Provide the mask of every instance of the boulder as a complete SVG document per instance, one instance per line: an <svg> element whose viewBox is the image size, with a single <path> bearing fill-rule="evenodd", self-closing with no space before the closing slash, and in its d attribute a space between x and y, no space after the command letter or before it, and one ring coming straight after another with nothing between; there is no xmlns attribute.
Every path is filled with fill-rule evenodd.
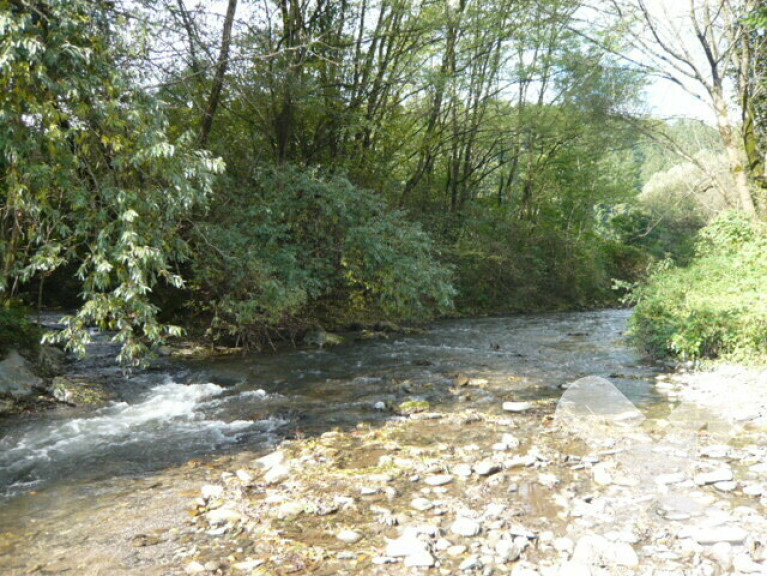
<svg viewBox="0 0 767 576"><path fill-rule="evenodd" d="M0 364L0 395L8 395L15 398L21 398L31 396L35 394L37 390L43 387L43 380L34 374L32 372L27 361L15 350L11 350Z"/></svg>

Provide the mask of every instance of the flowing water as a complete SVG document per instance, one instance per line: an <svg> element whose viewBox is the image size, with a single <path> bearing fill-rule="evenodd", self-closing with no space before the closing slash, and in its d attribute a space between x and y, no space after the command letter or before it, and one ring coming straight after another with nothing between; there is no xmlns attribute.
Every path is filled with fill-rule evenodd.
<svg viewBox="0 0 767 576"><path fill-rule="evenodd" d="M658 370L621 341L630 312L622 309L590 312L540 314L507 318L442 321L425 335L350 342L332 348L293 351L188 363L180 369L148 373L132 378L121 391L121 399L97 410L63 410L22 418L13 418L0 424L0 533L20 533L37 521L55 532L57 524L65 525L69 514L87 504L107 511L128 494L137 491L151 474L206 455L264 450L286 436L317 434L336 427L347 428L362 422L375 423L394 416L390 408L405 399L425 399L448 411L453 402L464 408L503 400L557 397L566 383L590 374L608 377L634 404L647 406L660 402L651 385ZM480 380L469 396L448 393L457 373Z"/></svg>

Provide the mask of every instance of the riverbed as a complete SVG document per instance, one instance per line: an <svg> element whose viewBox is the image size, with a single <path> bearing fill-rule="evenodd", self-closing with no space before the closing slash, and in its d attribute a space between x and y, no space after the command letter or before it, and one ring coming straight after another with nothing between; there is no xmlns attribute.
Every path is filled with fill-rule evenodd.
<svg viewBox="0 0 767 576"><path fill-rule="evenodd" d="M483 537L449 560L436 553L438 537L416 534L428 547L434 569L472 572L523 570L553 543L553 536L576 539L571 527L600 524L572 520L560 500L592 486L596 453L556 422L556 405L568 384L586 376L601 376L642 413L657 419L673 411L673 403L654 386L661 371L625 345L622 339L630 311L611 310L441 322L425 335L350 342L334 347L187 363L172 370L143 374L127 381L120 400L94 411L70 410L4 422L0 459L0 570L13 574L151 574L216 573L280 573L287 565L307 573L400 573L409 560L386 557L385 543L402 532L408 518L397 518L415 497L438 501L423 511L446 539L457 515L475 519L488 537L519 519L534 536L516 559L491 563L481 549L497 545ZM296 535L292 516L277 527L255 519L293 500L301 500L301 516L325 494L367 505L365 514L356 503L350 511L339 505L326 515L313 508L317 521L303 523L303 535ZM269 489L260 479L259 456L284 449L297 480L305 491L299 495L281 483ZM309 571L308 555L279 564L284 540L315 548L321 559ZM343 526L364 532L364 553L336 538ZM370 480L386 457L411 461L411 468L387 468L390 479ZM238 508L239 522L208 522L212 510ZM219 486L226 498L214 504L199 493L202 485ZM423 486L421 479L443 473L452 477L447 488ZM484 518L476 508L476 499L495 504L496 518ZM396 522L369 520L374 508L383 508ZM471 467L491 459L493 472L484 476ZM265 530L257 539L273 552L253 544L255 523ZM518 444L500 450L505 433L517 440ZM465 484L451 471L469 466ZM403 403L420 407L416 414L402 414ZM526 408L511 418L504 405ZM555 569L572 551L547 564ZM600 487L620 489L611 479Z"/></svg>

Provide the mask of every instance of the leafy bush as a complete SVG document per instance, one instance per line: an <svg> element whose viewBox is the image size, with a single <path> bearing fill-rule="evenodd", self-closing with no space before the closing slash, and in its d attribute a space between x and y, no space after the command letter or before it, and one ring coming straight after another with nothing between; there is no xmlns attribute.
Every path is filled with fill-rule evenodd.
<svg viewBox="0 0 767 576"><path fill-rule="evenodd" d="M672 356L684 359L719 358L757 362L767 360L767 300L763 295L767 282L767 228L734 211L723 215L700 232L696 246L696 257L686 269L667 264L657 267L647 283L632 295L637 304L630 335L636 343L648 352L657 356Z"/></svg>
<svg viewBox="0 0 767 576"><path fill-rule="evenodd" d="M0 358L9 350L13 348L21 350L34 350L38 347L42 333L39 327L28 319L28 311L21 307L8 303L0 304Z"/></svg>
<svg viewBox="0 0 767 576"><path fill-rule="evenodd" d="M438 255L429 237L416 224L410 223L402 212L391 211L371 192L357 188L343 177L328 178L292 167L276 167L259 170L252 179L249 189L221 195L206 222L197 225L194 236L195 252L193 263L196 283L201 295L200 304L213 314L211 329L214 334L230 334L246 344L258 344L269 330L276 328L305 329L317 315L348 320L363 315L400 320L422 320L450 307L453 295L450 271L437 260Z"/></svg>
<svg viewBox="0 0 767 576"><path fill-rule="evenodd" d="M576 233L549 223L525 221L499 212L495 214L477 214L474 219L465 225L463 234L450 255L458 271L458 292L457 305L463 314L503 313L555 308L569 308L610 303L616 297L611 291L611 278L615 276L633 278L632 269L637 267L635 250L587 229Z"/></svg>

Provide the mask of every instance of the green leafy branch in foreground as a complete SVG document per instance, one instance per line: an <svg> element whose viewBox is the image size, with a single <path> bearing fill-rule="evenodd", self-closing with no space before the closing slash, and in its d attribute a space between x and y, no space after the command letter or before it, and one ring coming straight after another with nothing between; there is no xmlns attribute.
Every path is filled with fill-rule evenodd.
<svg viewBox="0 0 767 576"><path fill-rule="evenodd" d="M180 329L161 324L149 296L159 280L179 287L184 281L173 269L174 263L187 257L187 246L179 234L180 223L193 207L206 203L214 175L223 169L221 162L194 148L189 133L171 142L167 137L168 127L160 102L140 90L117 62L120 47L109 35L110 17L88 2L76 0L65 2L13 2L13 8L0 12L0 229L0 247L3 257L0 296L10 301L27 281L47 275L68 262L77 264L84 304L77 314L65 320L68 328L47 339L64 342L69 348L82 353L89 339L88 326L118 331L115 339L123 345L119 360L132 364L146 352L146 342L156 342Z"/></svg>

